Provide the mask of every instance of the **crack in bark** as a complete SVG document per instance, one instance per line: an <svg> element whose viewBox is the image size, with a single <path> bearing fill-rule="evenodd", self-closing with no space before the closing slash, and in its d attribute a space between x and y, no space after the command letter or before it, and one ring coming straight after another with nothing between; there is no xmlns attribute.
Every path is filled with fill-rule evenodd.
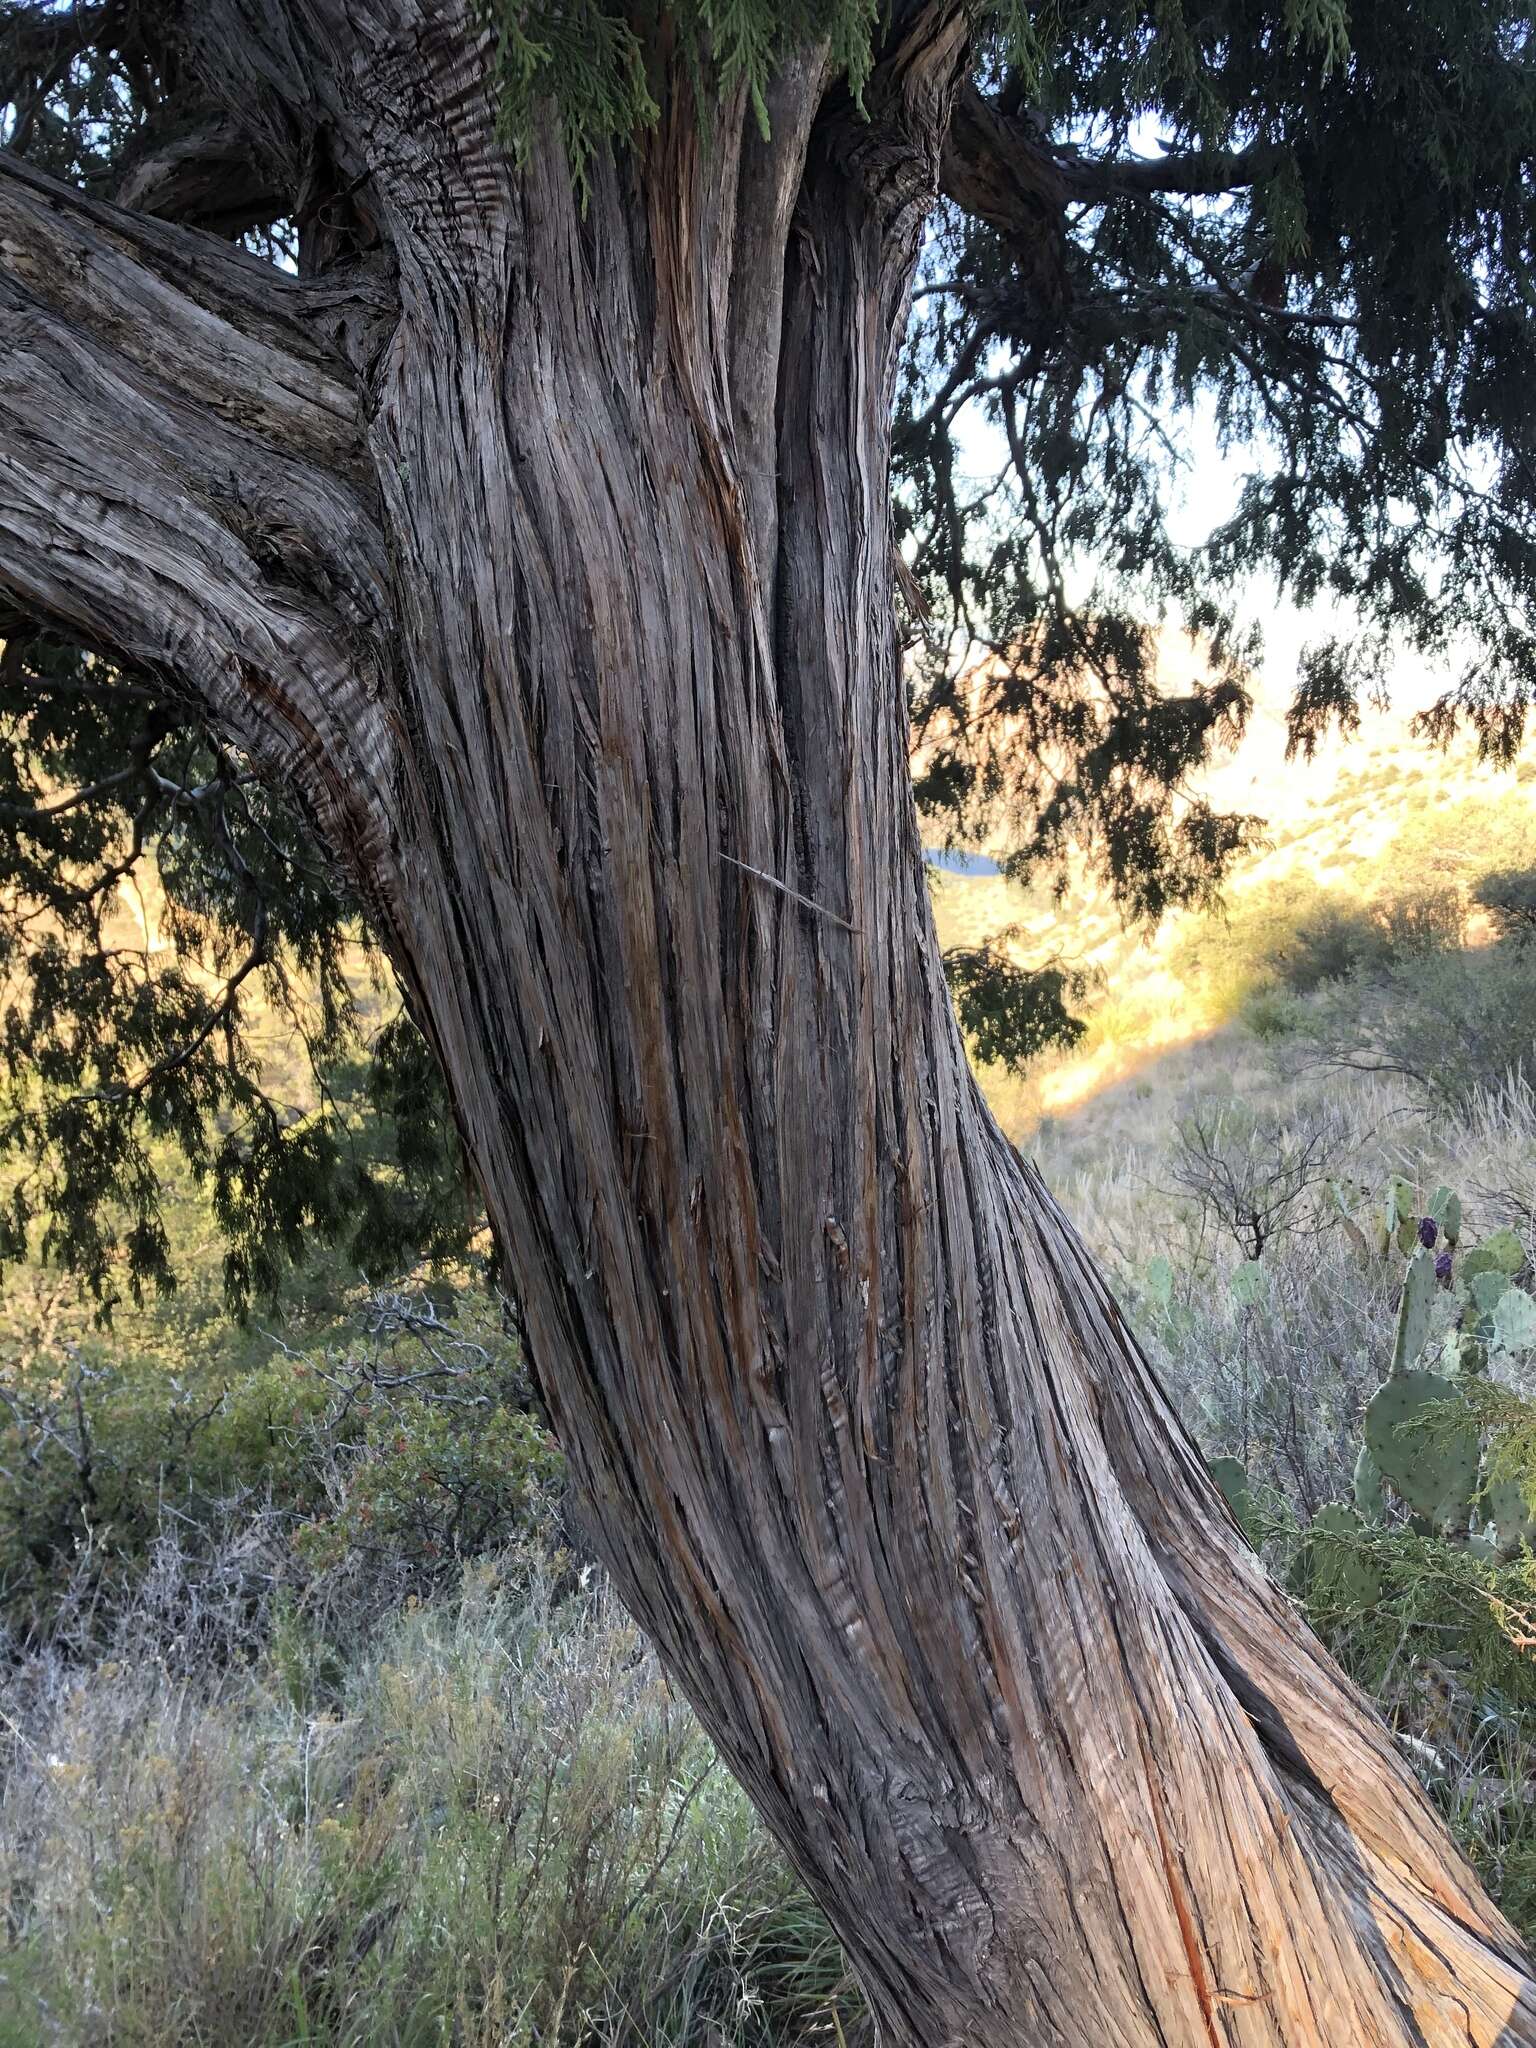
<svg viewBox="0 0 1536 2048"><path fill-rule="evenodd" d="M1175 1862L1168 1835L1163 1798L1155 1768L1142 1731L1138 1731L1151 1815L1158 1842L1163 1871L1175 1913L1198 2006L1212 2048L1224 2048L1215 2025L1215 2004L1212 1984L1186 1890Z"/></svg>

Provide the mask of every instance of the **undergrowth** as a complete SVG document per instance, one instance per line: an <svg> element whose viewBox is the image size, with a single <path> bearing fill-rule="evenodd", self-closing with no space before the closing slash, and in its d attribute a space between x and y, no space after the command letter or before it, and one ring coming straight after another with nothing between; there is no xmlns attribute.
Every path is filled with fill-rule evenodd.
<svg viewBox="0 0 1536 2048"><path fill-rule="evenodd" d="M635 1629L600 1583L571 1583L568 1562L534 1548L467 1568L455 1592L409 1608L346 1663L327 1656L295 1614L256 1661L193 1685L157 1659L105 1659L87 1670L44 1654L22 1662L0 1686L6 1769L0 1812L0 2041L7 2048L294 2048L533 2048L761 2048L862 2039L859 1999L829 1928L793 1879Z"/></svg>

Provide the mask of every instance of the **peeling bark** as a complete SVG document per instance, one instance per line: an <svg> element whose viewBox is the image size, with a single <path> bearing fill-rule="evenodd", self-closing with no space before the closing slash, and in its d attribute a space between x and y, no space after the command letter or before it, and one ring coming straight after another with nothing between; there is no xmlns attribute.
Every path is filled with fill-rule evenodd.
<svg viewBox="0 0 1536 2048"><path fill-rule="evenodd" d="M890 2043L919 2048L1313 2048L1524 2048L1536 2043L1536 1992L1513 1935L1479 1891L1380 1726L1248 1552L1069 1224L997 1131L969 1074L942 980L908 779L901 674L891 615L888 444L892 366L966 40L960 6L900 5L861 122L813 58L785 74L768 145L728 106L705 141L683 95L630 157L597 167L586 212L547 137L516 168L495 136L482 48L454 10L397 0L210 0L199 16L204 68L229 88L323 109L332 160L358 167L391 248L391 332L338 316L335 290L263 278L210 240L92 207L9 165L0 183L0 598L174 674L301 788L368 901L447 1071L467 1143L510 1256L545 1392L610 1570L850 1950Z"/></svg>

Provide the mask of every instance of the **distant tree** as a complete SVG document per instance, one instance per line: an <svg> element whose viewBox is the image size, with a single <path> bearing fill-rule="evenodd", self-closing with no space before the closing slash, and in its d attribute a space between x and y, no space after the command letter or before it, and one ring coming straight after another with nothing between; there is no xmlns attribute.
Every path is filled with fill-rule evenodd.
<svg viewBox="0 0 1536 2048"><path fill-rule="evenodd" d="M1522 940L1536 938L1536 869L1502 869L1487 874L1473 887L1473 898L1487 913L1496 933L1503 938Z"/></svg>
<svg viewBox="0 0 1536 2048"><path fill-rule="evenodd" d="M1405 1083L1425 1099L1453 1111L1465 1111L1479 1096L1510 1088L1524 1094L1536 1076L1536 959L1523 945L1505 944L1454 952L1439 948L1395 960L1368 978L1330 984L1291 1018L1281 1057L1288 1067L1387 1075Z"/></svg>
<svg viewBox="0 0 1536 2048"><path fill-rule="evenodd" d="M314 1121L264 1104L241 1001L253 977L303 967L338 1017L337 921L367 924L441 1073L590 1525L625 1596L839 1929L893 2044L1517 2048L1536 2041L1529 1969L1373 1717L1261 1573L1068 1224L992 1124L967 1066L934 940L907 764L915 707L924 801L956 825L997 814L1027 867L1084 847L1133 916L1208 894L1248 830L1188 795L1188 777L1245 715L1248 642L1226 605L1247 572L1355 603L1364 637L1309 658L1291 729L1301 750L1374 679L1390 635L1471 655L1430 729L1468 713L1495 755L1514 747L1532 686L1533 73L1529 11L1509 0L968 9L956 0L701 0L621 11L598 0L32 0L2 17L12 153L0 162L0 572L12 710L4 903L12 911L13 1251L36 1217L88 1275L156 1271L153 1173L129 1127L160 1129L217 1177L248 1244L343 1222L349 1204ZM1162 459L1204 402L1248 472L1235 515L1192 557L1169 530ZM112 875L154 850L181 945L205 948L207 973L113 960ZM1166 603L1201 634L1210 674L1165 695L1146 622ZM912 706L892 599L899 541L911 614L928 618Z"/></svg>

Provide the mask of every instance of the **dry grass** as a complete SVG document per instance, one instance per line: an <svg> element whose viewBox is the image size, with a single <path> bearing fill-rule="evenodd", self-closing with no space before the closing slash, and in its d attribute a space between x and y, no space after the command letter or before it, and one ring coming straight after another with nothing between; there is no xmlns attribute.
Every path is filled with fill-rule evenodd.
<svg viewBox="0 0 1536 2048"><path fill-rule="evenodd" d="M555 1597L553 1568L528 1556L469 1574L458 1598L405 1614L347 1668L328 1667L293 1619L256 1666L190 1681L155 1660L80 1668L44 1656L10 1673L0 1698L8 1765L0 1798L0 2040L9 2048L285 2048L301 2042L332 2048L516 2048L581 2043L584 2048L743 2048L856 2038L859 2012L839 1951L628 1620L600 1586Z"/></svg>

